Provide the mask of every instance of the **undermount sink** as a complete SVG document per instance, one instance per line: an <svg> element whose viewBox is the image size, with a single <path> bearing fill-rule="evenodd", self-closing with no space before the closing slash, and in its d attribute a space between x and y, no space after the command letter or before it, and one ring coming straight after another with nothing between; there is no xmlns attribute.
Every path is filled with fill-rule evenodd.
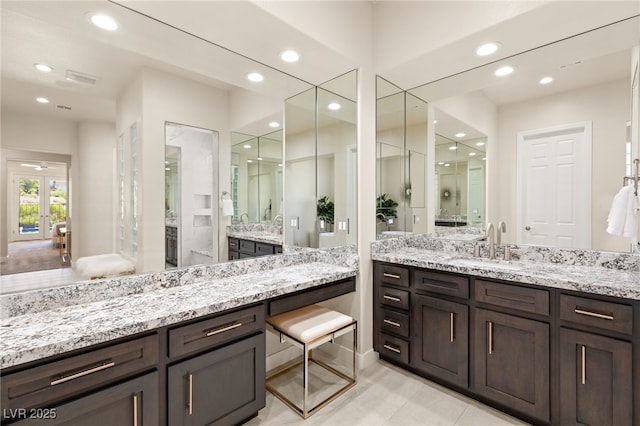
<svg viewBox="0 0 640 426"><path fill-rule="evenodd" d="M453 259L450 263L456 266L462 266L476 268L517 271L516 270L521 270L521 266L519 265L507 263L501 263L494 261L489 260L475 259L463 258L461 259Z"/></svg>

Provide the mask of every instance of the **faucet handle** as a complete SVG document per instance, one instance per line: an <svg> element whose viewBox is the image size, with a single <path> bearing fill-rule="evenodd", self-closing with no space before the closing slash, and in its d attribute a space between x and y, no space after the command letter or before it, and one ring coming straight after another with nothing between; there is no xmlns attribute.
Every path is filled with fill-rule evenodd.
<svg viewBox="0 0 640 426"><path fill-rule="evenodd" d="M476 257L480 257L480 247L479 243L476 242L474 246L474 256Z"/></svg>

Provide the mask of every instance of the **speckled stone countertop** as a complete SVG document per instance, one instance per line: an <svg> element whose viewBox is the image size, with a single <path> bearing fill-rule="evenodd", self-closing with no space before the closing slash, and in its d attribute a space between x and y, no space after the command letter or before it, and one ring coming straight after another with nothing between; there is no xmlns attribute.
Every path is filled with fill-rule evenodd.
<svg viewBox="0 0 640 426"><path fill-rule="evenodd" d="M248 224L246 225L232 225L227 227L227 237L236 238L272 244L283 245L283 236L281 232L281 228L262 224Z"/></svg>
<svg viewBox="0 0 640 426"><path fill-rule="evenodd" d="M405 265L503 280L624 298L640 300L640 255L582 250L559 249L510 245L513 260L509 261L488 259L488 243L481 242L454 241L418 236L413 238L377 241L372 243L371 258L375 260ZM497 249L496 258L504 259L504 245ZM480 245L481 257L473 257L473 251L476 244Z"/></svg>
<svg viewBox="0 0 640 426"><path fill-rule="evenodd" d="M5 368L119 338L238 307L357 275L357 255L336 250L316 250L295 254L249 259L242 261L174 270L153 274L145 274L129 277L125 287L121 278L96 282L84 282L52 289L8 295L1 297L3 317L0 321L0 368ZM78 296L72 304L74 294Z"/></svg>

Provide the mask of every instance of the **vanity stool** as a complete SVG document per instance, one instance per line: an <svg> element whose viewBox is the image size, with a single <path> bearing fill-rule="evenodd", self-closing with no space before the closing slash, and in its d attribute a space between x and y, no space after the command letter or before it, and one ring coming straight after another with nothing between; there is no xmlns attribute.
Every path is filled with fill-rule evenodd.
<svg viewBox="0 0 640 426"><path fill-rule="evenodd" d="M305 419L307 418L354 386L357 380L356 356L357 328L357 321L347 315L316 305L312 305L267 318L267 328L280 337L281 342L287 341L303 351L302 360L296 362L291 365L287 364L266 377L266 388L273 394ZM312 356L312 350L328 342L332 342L335 338L350 332L353 331L353 363L352 376L350 377ZM310 362L317 364L347 382L347 384L319 403L312 407L308 407L309 385L309 372ZM272 383L276 377L300 365L303 364L303 386L302 407L298 406L275 388Z"/></svg>

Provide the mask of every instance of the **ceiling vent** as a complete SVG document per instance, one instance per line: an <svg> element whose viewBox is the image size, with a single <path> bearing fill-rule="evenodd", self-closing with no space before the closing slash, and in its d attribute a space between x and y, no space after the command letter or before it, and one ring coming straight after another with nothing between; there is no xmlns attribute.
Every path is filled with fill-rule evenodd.
<svg viewBox="0 0 640 426"><path fill-rule="evenodd" d="M87 85L91 85L91 86L95 85L97 81L97 77L93 76L83 73L71 70L66 70L65 76L65 80L77 83Z"/></svg>

